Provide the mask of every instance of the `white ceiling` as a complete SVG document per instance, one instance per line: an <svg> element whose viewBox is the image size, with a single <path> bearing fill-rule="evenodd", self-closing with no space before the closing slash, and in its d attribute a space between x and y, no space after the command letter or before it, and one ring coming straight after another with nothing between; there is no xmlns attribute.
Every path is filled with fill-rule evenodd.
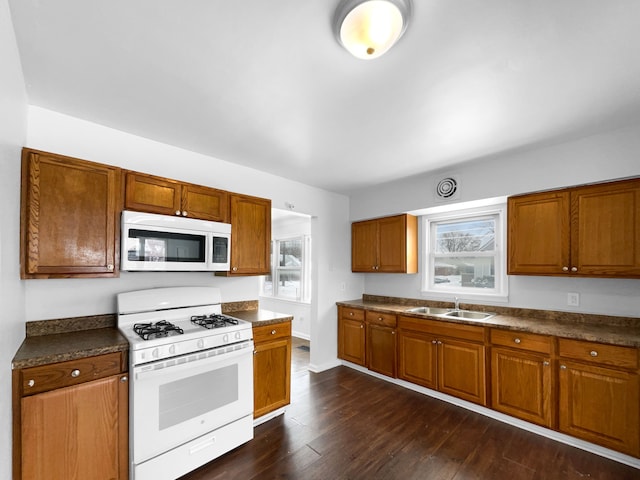
<svg viewBox="0 0 640 480"><path fill-rule="evenodd" d="M350 56L333 38L331 20L339 0L108 0L9 0L30 103L124 131L341 193L515 149L529 148L640 122L640 0L413 0L414 15L402 40L379 60L363 61Z"/></svg>

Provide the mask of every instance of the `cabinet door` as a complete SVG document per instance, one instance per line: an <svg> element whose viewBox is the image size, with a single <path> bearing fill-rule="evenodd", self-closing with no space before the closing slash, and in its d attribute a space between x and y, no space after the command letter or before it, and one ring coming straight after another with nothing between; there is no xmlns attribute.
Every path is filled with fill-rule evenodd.
<svg viewBox="0 0 640 480"><path fill-rule="evenodd" d="M485 349L483 345L447 338L438 341L438 390L456 397L483 405L486 405Z"/></svg>
<svg viewBox="0 0 640 480"><path fill-rule="evenodd" d="M338 354L339 358L343 359L356 364L364 366L366 362L365 351L365 325L363 321L357 320L353 320L346 318L339 319L338 344Z"/></svg>
<svg viewBox="0 0 640 480"><path fill-rule="evenodd" d="M394 328L376 325L368 323L366 328L368 337L366 350L368 359L367 364L369 369L390 377L396 378L396 332Z"/></svg>
<svg viewBox="0 0 640 480"><path fill-rule="evenodd" d="M492 380L492 408L518 418L552 428L553 415L551 407L552 389L552 379L550 361L548 357L519 351L493 347L491 356Z"/></svg>
<svg viewBox="0 0 640 480"><path fill-rule="evenodd" d="M289 404L290 400L291 345L291 337L256 344L254 355L254 418L258 417Z"/></svg>
<svg viewBox="0 0 640 480"><path fill-rule="evenodd" d="M241 195L233 194L230 197L230 218L232 226L231 257L231 270L230 275L260 275L269 274L270 270L271 214L271 200Z"/></svg>
<svg viewBox="0 0 640 480"><path fill-rule="evenodd" d="M508 198L508 274L538 274L559 275L569 271L570 233L569 194L566 190L557 192L543 193Z"/></svg>
<svg viewBox="0 0 640 480"><path fill-rule="evenodd" d="M120 188L120 172L118 168L52 154L24 149L23 154L23 163L21 227L21 278L74 277L116 277L118 253L119 229L116 222L121 204L118 200Z"/></svg>
<svg viewBox="0 0 640 480"><path fill-rule="evenodd" d="M375 220L365 221L352 223L352 272L370 272L375 271L378 264L378 253L379 249L378 236L378 222Z"/></svg>
<svg viewBox="0 0 640 480"><path fill-rule="evenodd" d="M599 276L634 277L640 276L640 180L630 181L576 188L571 194L572 209L571 226L571 270L579 275Z"/></svg>
<svg viewBox="0 0 640 480"><path fill-rule="evenodd" d="M639 440L639 382L637 374L605 368L590 366L562 360L559 376L559 393L560 403L559 430L565 433L636 457L640 455Z"/></svg>
<svg viewBox="0 0 640 480"><path fill-rule="evenodd" d="M126 377L118 375L111 377L22 398L22 477L30 479L126 479L128 467L128 401Z"/></svg>
<svg viewBox="0 0 640 480"><path fill-rule="evenodd" d="M127 172L125 184L125 209L167 215L182 215L181 200L181 184L176 181L144 174L133 172Z"/></svg>
<svg viewBox="0 0 640 480"><path fill-rule="evenodd" d="M398 337L398 378L432 389L437 389L437 346L435 337L426 333L418 332L407 330L399 330Z"/></svg>
<svg viewBox="0 0 640 480"><path fill-rule="evenodd" d="M409 215L399 215L390 217L384 218L378 220L379 228L378 232L379 240L379 266L378 271L382 272L405 273L417 273L417 218Z"/></svg>
<svg viewBox="0 0 640 480"><path fill-rule="evenodd" d="M187 184L182 186L182 206L183 212L186 212L188 217L212 221L224 222L228 222L229 201L227 192L220 190L194 185Z"/></svg>

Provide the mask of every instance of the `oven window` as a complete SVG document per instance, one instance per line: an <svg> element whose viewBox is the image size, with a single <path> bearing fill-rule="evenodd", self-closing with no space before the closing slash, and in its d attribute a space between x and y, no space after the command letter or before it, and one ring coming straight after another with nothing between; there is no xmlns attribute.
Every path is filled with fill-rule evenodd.
<svg viewBox="0 0 640 480"><path fill-rule="evenodd" d="M159 386L159 429L163 430L191 419L238 401L239 392L238 387L238 363L228 366L168 383Z"/></svg>
<svg viewBox="0 0 640 480"><path fill-rule="evenodd" d="M176 233L160 232L136 229L129 229L127 241L127 257L129 261L156 262L205 262L206 235L197 235Z"/></svg>

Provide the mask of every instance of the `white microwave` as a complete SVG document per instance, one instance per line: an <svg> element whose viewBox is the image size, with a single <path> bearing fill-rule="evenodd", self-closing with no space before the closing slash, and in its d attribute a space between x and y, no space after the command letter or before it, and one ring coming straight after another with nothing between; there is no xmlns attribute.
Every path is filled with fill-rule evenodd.
<svg viewBox="0 0 640 480"><path fill-rule="evenodd" d="M226 223L129 211L123 211L121 225L121 270L126 271L228 271L230 267L231 225Z"/></svg>

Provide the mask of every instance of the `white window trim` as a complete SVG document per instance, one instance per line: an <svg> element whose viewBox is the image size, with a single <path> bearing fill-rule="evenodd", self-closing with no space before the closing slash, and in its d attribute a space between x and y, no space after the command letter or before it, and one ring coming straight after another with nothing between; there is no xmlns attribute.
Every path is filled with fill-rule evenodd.
<svg viewBox="0 0 640 480"><path fill-rule="evenodd" d="M311 239L310 235L304 234L298 234L280 237L276 239L272 239L271 246L271 257L272 261L271 266L272 291L275 292L271 295L264 294L264 284L267 276L261 276L260 296L273 299L299 304L303 304L307 305L311 303ZM299 299L294 299L290 297L277 296L278 284L278 271L286 271L286 268L280 268L278 264L278 255L277 248L278 242L296 239L302 239L303 246L302 259L302 264L300 268L300 278L301 290Z"/></svg>
<svg viewBox="0 0 640 480"><path fill-rule="evenodd" d="M454 297L459 297L464 300L477 300L491 302L508 302L508 277L506 273L506 229L506 202L505 204L495 205L429 214L422 217L422 246L421 250L422 258L422 296L429 299L450 301ZM446 290L435 288L430 282L431 269L434 256L431 253L431 246L433 241L431 233L431 223L446 220L454 221L472 217L492 216L497 215L495 243L498 253L495 259L495 267L496 288L490 293L479 293L468 287L462 287L458 290ZM483 256L483 252L478 252L478 256Z"/></svg>

